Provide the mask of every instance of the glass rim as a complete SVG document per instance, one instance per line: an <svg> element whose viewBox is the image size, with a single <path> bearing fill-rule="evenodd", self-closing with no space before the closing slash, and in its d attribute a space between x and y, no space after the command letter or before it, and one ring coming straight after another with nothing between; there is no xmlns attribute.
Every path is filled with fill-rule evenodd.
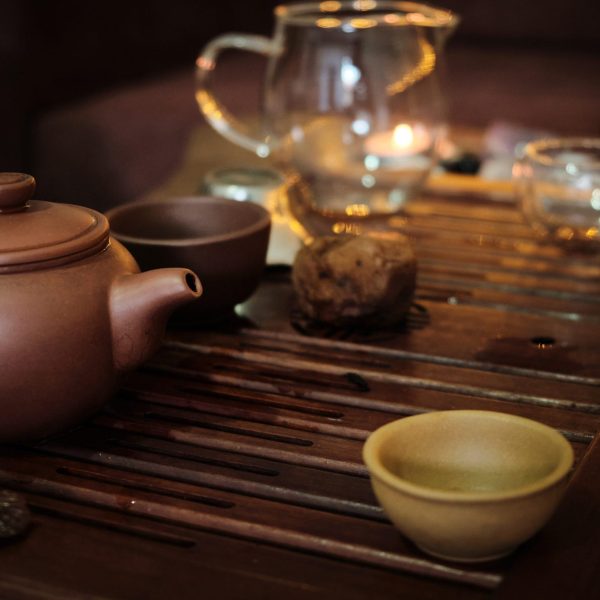
<svg viewBox="0 0 600 600"><path fill-rule="evenodd" d="M600 154L600 138L576 137L560 138L545 138L532 141L526 144L523 151L525 157L541 165L552 167L565 167L569 164L573 164L573 160L553 157L547 152L559 150L567 151L586 150L596 150ZM582 167L587 170L592 169L600 169L600 159L587 162Z"/></svg>
<svg viewBox="0 0 600 600"><path fill-rule="evenodd" d="M391 0L326 0L321 2L309 2L275 6L274 13L278 20L286 24L305 25L316 25L325 29L342 27L350 25L355 29L365 29L377 25L400 26L453 27L458 24L459 18L456 14L450 10L420 3Z"/></svg>

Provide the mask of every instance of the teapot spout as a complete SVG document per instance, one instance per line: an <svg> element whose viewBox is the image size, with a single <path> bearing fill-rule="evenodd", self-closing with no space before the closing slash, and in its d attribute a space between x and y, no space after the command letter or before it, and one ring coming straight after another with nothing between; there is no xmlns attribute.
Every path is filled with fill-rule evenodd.
<svg viewBox="0 0 600 600"><path fill-rule="evenodd" d="M135 274L123 275L115 280L110 290L110 314L113 345L113 354L115 366L118 371L124 371L135 368L151 356L159 348L170 314L178 307L201 296L202 289L199 279L192 271L186 269L164 268Z"/></svg>

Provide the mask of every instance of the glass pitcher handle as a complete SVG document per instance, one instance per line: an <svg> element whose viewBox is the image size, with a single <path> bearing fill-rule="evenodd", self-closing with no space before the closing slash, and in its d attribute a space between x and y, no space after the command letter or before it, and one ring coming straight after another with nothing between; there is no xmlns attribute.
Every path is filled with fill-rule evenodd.
<svg viewBox="0 0 600 600"><path fill-rule="evenodd" d="M227 110L216 97L212 90L212 76L219 54L226 49L235 49L251 51L266 56L272 56L277 52L276 43L272 40L263 36L247 34L230 33L219 36L210 41L205 47L196 62L196 98L199 108L211 126L228 140L264 158L270 155L271 150L267 138L258 139L248 134L244 125L233 116Z"/></svg>

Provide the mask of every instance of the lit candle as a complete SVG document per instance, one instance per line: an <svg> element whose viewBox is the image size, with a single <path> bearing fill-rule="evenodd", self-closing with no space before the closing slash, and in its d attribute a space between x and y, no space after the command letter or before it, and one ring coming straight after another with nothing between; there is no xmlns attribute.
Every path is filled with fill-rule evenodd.
<svg viewBox="0 0 600 600"><path fill-rule="evenodd" d="M424 160L429 162L429 156L422 156L429 153L432 143L432 139L425 127L417 125L413 126L403 123L395 127L393 131L385 131L372 134L365 141L364 148L368 161L370 156L382 164L378 166L397 167L415 167Z"/></svg>

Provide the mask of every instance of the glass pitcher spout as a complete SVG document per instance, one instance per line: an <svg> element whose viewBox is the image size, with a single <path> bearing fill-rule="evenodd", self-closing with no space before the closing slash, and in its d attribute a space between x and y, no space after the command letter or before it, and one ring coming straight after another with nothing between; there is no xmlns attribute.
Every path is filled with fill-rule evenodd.
<svg viewBox="0 0 600 600"><path fill-rule="evenodd" d="M422 5L400 2L399 5L413 6L413 11L406 14L406 24L422 28L427 37L434 47L437 52L442 52L446 43L458 26L460 22L460 17L455 13L451 11L426 5Z"/></svg>

